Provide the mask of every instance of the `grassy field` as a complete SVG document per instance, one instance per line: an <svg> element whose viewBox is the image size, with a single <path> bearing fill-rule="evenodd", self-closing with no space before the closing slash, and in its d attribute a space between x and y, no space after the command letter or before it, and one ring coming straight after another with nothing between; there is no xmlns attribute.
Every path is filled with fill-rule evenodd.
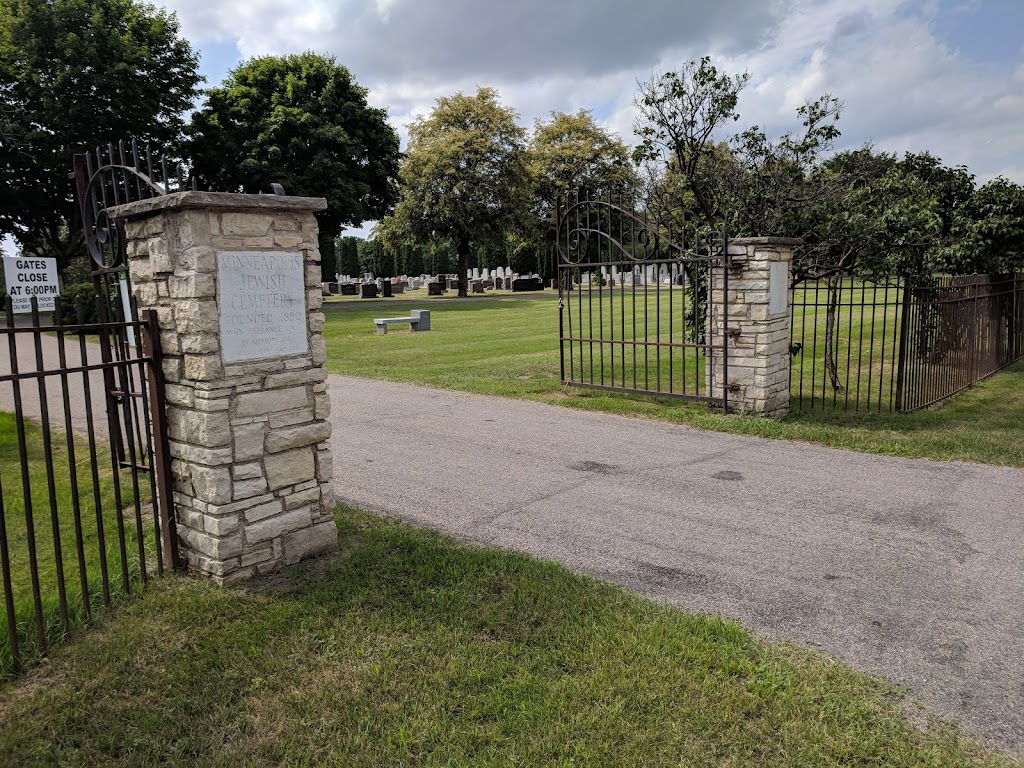
<svg viewBox="0 0 1024 768"><path fill-rule="evenodd" d="M826 658L788 646L769 646L727 620L687 614L521 555L459 544L439 535L344 508L339 511L340 551L241 587L221 589L193 578L168 577L56 653L48 664L0 690L0 763L12 765L85 765L604 766L993 766L1014 764L926 714L892 687Z"/></svg>
<svg viewBox="0 0 1024 768"><path fill-rule="evenodd" d="M124 514L118 514L117 497L107 446L90 446L83 437L74 438L75 462L70 461L65 432L52 431L53 485L57 525L62 557L57 561L54 528L41 427L29 421L25 422L27 457L32 515L27 517L15 415L0 412L0 481L2 485L2 512L9 558L19 647L23 662L37 658L42 648L37 637L29 548L29 520L33 526L44 640L50 644L85 621L92 609L104 603L103 574L108 573L109 597L115 600L123 590L125 572L130 582L138 576L140 570L134 516L134 487L122 476L119 496ZM9 675L14 667L6 613L0 605L0 680ZM60 613L59 578L64 579L68 620L65 626ZM98 466L96 486L90 467L94 450ZM121 551L117 528L125 529L126 548ZM77 491L80 513L76 515L73 491ZM140 498L149 498L149 487L140 488ZM79 557L77 544L80 539L84 557ZM103 547L100 543L100 526L105 534ZM154 553L150 550L146 560L153 562ZM101 513L96 515L98 497Z"/></svg>
<svg viewBox="0 0 1024 768"><path fill-rule="evenodd" d="M333 372L488 394L530 399L572 407L658 419L709 429L781 439L792 439L856 450L906 456L1024 466L1024 364L1018 364L933 409L910 414L875 413L810 410L776 420L720 414L703 405L668 399L641 398L562 387L559 380L558 307L551 297L433 303L431 332L416 334L393 329L385 336L376 336L372 318L394 314L386 305L325 304L328 357L326 365Z"/></svg>

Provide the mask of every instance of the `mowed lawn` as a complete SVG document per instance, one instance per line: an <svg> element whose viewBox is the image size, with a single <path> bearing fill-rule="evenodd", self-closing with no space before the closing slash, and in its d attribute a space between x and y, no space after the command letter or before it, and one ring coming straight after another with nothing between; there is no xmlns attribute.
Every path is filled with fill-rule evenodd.
<svg viewBox="0 0 1024 768"><path fill-rule="evenodd" d="M58 640L87 620L92 611L120 597L139 577L141 569L139 530L134 516L149 508L150 488L144 482L139 489L140 507L134 505L135 489L126 472L120 472L115 483L109 446L78 435L72 437L73 462L66 433L56 429L50 430L51 452L47 463L41 426L28 420L24 421L26 462L22 461L15 414L0 412L0 553L8 562L17 641L22 662L30 662L43 652L45 645ZM0 610L0 681L16 670L4 595ZM140 542L145 561L152 567L156 560L152 541ZM59 596L62 585L65 593L65 617ZM30 564L34 556L37 580L33 581ZM25 493L24 476L28 477L29 492Z"/></svg>
<svg viewBox="0 0 1024 768"><path fill-rule="evenodd" d="M688 614L525 556L458 543L440 535L352 510L339 509L340 548L333 554L230 589L179 575L152 582L142 597L99 619L92 631L57 651L46 664L0 690L0 765L631 766L1010 766L1012 758L989 752L950 726L935 722L897 690L820 655L764 643L729 621Z"/></svg>
<svg viewBox="0 0 1024 768"><path fill-rule="evenodd" d="M1024 363L1013 366L929 411L906 414L880 413L846 413L840 410L815 410L772 419L722 414L702 404L663 398L659 399L566 388L560 384L558 299L551 294L542 297L423 302L431 311L432 331L412 334L404 326L393 327L385 337L376 335L372 318L405 314L417 304L329 302L325 305L328 358L326 367L333 372L487 394L537 400L572 407L658 419L707 429L816 443L830 446L886 454L1024 467Z"/></svg>

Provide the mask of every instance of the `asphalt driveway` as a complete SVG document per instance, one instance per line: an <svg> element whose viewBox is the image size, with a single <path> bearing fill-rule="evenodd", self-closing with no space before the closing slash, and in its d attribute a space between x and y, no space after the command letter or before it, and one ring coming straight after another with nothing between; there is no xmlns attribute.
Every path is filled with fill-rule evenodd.
<svg viewBox="0 0 1024 768"><path fill-rule="evenodd" d="M913 696L996 745L1016 751L1024 746L1024 470L875 456L794 443L707 432L679 426L510 400L332 375L329 380L333 404L335 485L339 497L356 505L452 533L466 539L521 550L691 609L727 615L767 636L814 647L908 688Z"/></svg>

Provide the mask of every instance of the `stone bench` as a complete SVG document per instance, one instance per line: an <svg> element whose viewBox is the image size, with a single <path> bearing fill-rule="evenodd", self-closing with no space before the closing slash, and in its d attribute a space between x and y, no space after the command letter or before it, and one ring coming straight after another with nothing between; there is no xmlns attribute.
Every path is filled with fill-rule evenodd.
<svg viewBox="0 0 1024 768"><path fill-rule="evenodd" d="M411 331L430 331L430 310L411 310L410 317L392 318L378 318L374 319L376 330L378 335L386 335L388 324L408 323L411 327Z"/></svg>

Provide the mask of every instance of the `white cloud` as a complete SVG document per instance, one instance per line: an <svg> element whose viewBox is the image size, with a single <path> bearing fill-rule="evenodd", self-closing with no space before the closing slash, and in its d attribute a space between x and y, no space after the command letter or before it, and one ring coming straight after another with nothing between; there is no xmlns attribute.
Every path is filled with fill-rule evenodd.
<svg viewBox="0 0 1024 768"><path fill-rule="evenodd" d="M692 2L641 0L628 5L615 0L523 0L503 4L466 0L167 0L163 4L179 13L185 35L196 43L233 41L244 56L312 50L334 53L371 92L371 102L386 108L399 131L418 114L428 113L437 97L486 85L498 88L504 102L520 111L525 126L552 112L591 108L602 122L631 142L635 82L678 66L686 60L710 53L725 71L748 71L754 76L740 103L741 127L757 123L776 133L795 127L794 109L808 99L829 91L847 104L840 122L845 147L870 142L893 152L930 150L951 164L965 164L983 180L1001 173L1024 183L1024 50L1005 50L1001 60L975 61L938 36L936 21L954 14L958 25L970 24L979 6L973 2L952 7L949 0L799 0Z"/></svg>

